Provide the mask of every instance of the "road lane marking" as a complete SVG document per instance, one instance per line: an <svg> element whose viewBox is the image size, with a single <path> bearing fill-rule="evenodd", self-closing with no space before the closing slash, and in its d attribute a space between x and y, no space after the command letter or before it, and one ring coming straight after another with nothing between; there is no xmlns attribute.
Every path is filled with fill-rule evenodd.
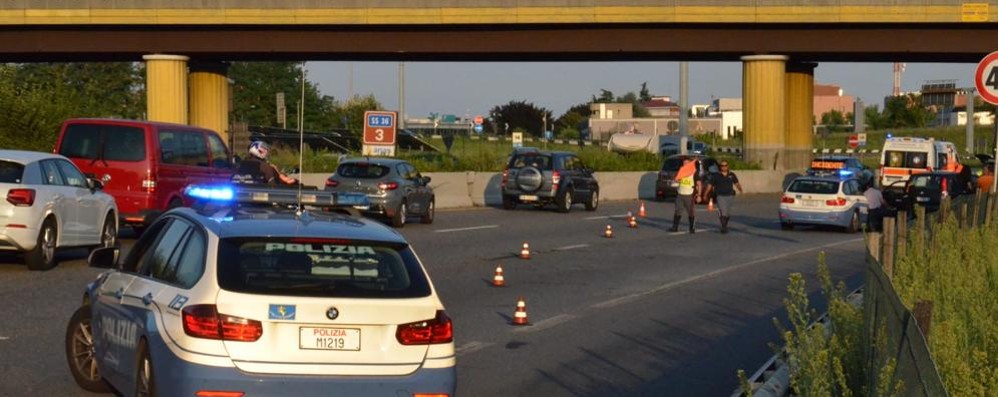
<svg viewBox="0 0 998 397"><path fill-rule="evenodd" d="M598 216L586 217L585 220L598 220L602 219L619 218L624 218L628 215L624 214L619 214L621 215Z"/></svg>
<svg viewBox="0 0 998 397"><path fill-rule="evenodd" d="M561 247L556 248L553 250L558 251L563 251L581 248L589 247L589 244L579 244L575 245L572 245Z"/></svg>
<svg viewBox="0 0 998 397"><path fill-rule="evenodd" d="M680 286L716 276L731 271L736 270L758 264L785 258L841 245L863 241L865 238L857 238L800 250L760 259L720 269L682 280L671 282L652 289L612 299L592 305L590 308L597 309L604 309L616 306L650 295L669 290Z"/></svg>
<svg viewBox="0 0 998 397"><path fill-rule="evenodd" d="M678 235L689 234L688 230L686 231L669 232L668 235ZM700 233L711 231L715 230L713 229L699 229L699 228L695 230L697 231L695 232Z"/></svg>
<svg viewBox="0 0 998 397"><path fill-rule="evenodd" d="M456 348L455 352L458 356L468 354L488 347L494 344L492 343L485 343L477 341L473 341Z"/></svg>
<svg viewBox="0 0 998 397"><path fill-rule="evenodd" d="M437 233L444 233L453 232L466 231L497 228L500 226L498 225L485 225L483 226L478 226L461 228L447 229L442 229L434 231Z"/></svg>
<svg viewBox="0 0 998 397"><path fill-rule="evenodd" d="M518 328L514 329L513 332L535 332L547 329L572 320L578 317L577 315L562 314L531 324L531 326Z"/></svg>
<svg viewBox="0 0 998 397"><path fill-rule="evenodd" d="M8 337L4 336L0 336L0 341L5 341L11 339Z"/></svg>

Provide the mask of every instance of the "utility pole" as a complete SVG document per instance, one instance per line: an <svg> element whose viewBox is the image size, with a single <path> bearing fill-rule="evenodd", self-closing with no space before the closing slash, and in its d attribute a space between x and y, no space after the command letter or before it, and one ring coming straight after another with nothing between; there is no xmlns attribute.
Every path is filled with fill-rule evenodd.
<svg viewBox="0 0 998 397"><path fill-rule="evenodd" d="M399 96L399 113L397 119L397 129L400 131L405 128L405 66L404 62L399 62L398 66Z"/></svg>
<svg viewBox="0 0 998 397"><path fill-rule="evenodd" d="M688 62L680 62L680 113L679 117L680 143L680 154L687 155L687 145L689 140L687 112L688 102Z"/></svg>
<svg viewBox="0 0 998 397"><path fill-rule="evenodd" d="M974 155L974 129L976 118L974 117L975 111L974 112L975 88L970 88L967 93L966 108L966 144L965 144L968 155Z"/></svg>

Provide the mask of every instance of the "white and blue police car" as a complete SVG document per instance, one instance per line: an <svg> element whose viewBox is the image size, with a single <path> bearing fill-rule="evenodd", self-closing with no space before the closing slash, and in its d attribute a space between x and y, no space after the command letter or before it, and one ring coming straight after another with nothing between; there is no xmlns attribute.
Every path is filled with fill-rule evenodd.
<svg viewBox="0 0 998 397"><path fill-rule="evenodd" d="M120 261L117 247L97 250L89 257L90 267L109 268L85 288L81 306L68 322L65 353L74 379L85 390L101 392L116 391L124 395L221 397L252 396L453 396L456 387L455 356L452 323L416 253L400 234L374 221L335 211L338 207L365 206L366 196L248 186L210 187L191 186L186 192L200 204L167 212L154 222Z"/></svg>

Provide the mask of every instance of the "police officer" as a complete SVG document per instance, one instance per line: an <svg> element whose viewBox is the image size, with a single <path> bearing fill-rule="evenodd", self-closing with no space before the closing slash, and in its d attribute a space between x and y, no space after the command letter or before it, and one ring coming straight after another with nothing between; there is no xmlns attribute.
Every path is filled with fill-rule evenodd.
<svg viewBox="0 0 998 397"><path fill-rule="evenodd" d="M710 181L707 187L704 200L710 199L712 192L716 193L717 201L717 205L721 227L721 233L727 233L731 207L735 196L735 191L737 188L738 193L744 193L736 175L730 171L728 162L722 160L720 164L720 172L711 176Z"/></svg>
<svg viewBox="0 0 998 397"><path fill-rule="evenodd" d="M253 182L269 184L278 184L276 183L291 185L299 183L296 179L284 175L272 164L268 162L269 152L270 150L268 145L261 141L255 141L250 144L248 149L249 155L246 159L241 160L237 174L244 176L249 176Z"/></svg>
<svg viewBox="0 0 998 397"><path fill-rule="evenodd" d="M699 173L696 161L691 158L684 159L684 164L676 174L675 180L679 182L675 204L674 220L673 225L670 231L676 233L679 229L679 225L683 213L686 212L689 222L689 234L695 233L695 208L694 197L700 186Z"/></svg>

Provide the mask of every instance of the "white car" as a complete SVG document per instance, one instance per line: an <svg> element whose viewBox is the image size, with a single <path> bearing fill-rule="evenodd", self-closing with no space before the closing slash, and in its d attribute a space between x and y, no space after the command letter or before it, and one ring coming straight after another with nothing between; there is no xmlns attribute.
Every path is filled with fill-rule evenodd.
<svg viewBox="0 0 998 397"><path fill-rule="evenodd" d="M0 150L0 193L5 199L0 204L0 251L10 251L23 253L28 268L32 270L47 270L56 266L56 251L61 248L85 246L98 247L110 247L116 244L118 226L117 209L114 199L101 191L101 182L85 176L73 163L63 156L47 153L7 150Z"/></svg>
<svg viewBox="0 0 998 397"><path fill-rule="evenodd" d="M108 391L112 387L125 396L453 396L456 387L455 356L452 323L416 253L400 234L380 223L357 216L309 210L301 214L272 205L296 201L297 190L252 186L235 191L191 186L187 194L199 199L194 207L170 210L154 222L119 264L117 248L100 249L91 254L90 266L110 268L87 287L81 307L74 313L66 332L66 355L74 380L87 391ZM343 203L345 196L368 202L364 194L303 191L301 203ZM262 208L248 204L266 202ZM356 201L351 207L367 207ZM240 205L223 205L234 200Z"/></svg>
<svg viewBox="0 0 998 397"><path fill-rule="evenodd" d="M796 178L789 185L781 198L779 210L780 223L783 229L791 229L797 225L829 225L842 227L848 232L855 232L860 230L867 214L867 202L858 179L852 178L824 177L809 176Z"/></svg>

